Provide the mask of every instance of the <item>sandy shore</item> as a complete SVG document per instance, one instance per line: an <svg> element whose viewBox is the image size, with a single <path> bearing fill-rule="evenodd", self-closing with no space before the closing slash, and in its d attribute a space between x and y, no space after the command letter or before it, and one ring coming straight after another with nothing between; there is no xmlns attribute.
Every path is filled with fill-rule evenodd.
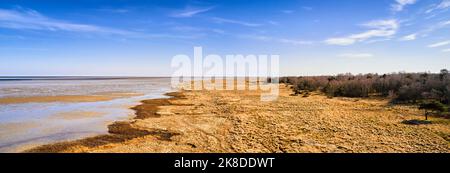
<svg viewBox="0 0 450 173"><path fill-rule="evenodd" d="M308 97L296 96L291 96L292 92L289 87L281 85L279 100L272 102L261 102L259 91L183 91L166 94L173 97L165 99L142 100L142 104L133 108L136 112L136 117L128 121L116 122L108 126L110 134L97 136L80 140L64 142L41 146L24 152L111 152L117 153L126 152L274 152L332 152L336 153L347 152L369 152L373 153L392 152L450 152L450 124L448 119L432 118L432 124L424 125L411 125L403 124L403 120L423 119L423 112L414 107L408 106L389 106L387 100L335 98L331 99L316 93Z"/></svg>

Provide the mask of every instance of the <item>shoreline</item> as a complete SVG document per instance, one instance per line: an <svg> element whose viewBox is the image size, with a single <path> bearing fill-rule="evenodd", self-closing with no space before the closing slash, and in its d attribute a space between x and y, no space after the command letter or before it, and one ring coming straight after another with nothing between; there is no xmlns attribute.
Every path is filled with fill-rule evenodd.
<svg viewBox="0 0 450 173"><path fill-rule="evenodd" d="M159 106L171 105L171 101L179 100L180 99L184 99L183 91L177 91L175 92L168 92L163 95L165 96L169 96L169 98L158 98L145 100L141 100L139 105L129 108L135 111L135 116L128 120L124 121L115 121L107 126L108 130L108 134L101 135L97 135L92 137L88 137L76 140L70 141L57 142L38 146L33 148L22 151L22 153L49 153L70 152L72 148L94 147L103 145L107 144L125 142L132 139L148 135L152 135L159 136L160 139L166 140L170 140L171 137L178 134L162 131L151 131L143 130L133 127L134 120L144 119L152 117L158 117L157 111L159 110Z"/></svg>

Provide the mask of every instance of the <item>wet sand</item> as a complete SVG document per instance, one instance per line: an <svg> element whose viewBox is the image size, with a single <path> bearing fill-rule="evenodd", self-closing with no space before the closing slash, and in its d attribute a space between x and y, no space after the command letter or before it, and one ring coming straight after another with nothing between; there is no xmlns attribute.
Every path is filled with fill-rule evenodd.
<svg viewBox="0 0 450 173"><path fill-rule="evenodd" d="M183 94L176 92L171 93L167 93L166 96L172 96L172 98L162 99L154 99L142 101L143 104L132 108L132 109L136 110L136 117L129 121L119 121L108 125L108 129L109 134L92 137L79 140L66 142L62 142L54 144L45 145L38 147L25 151L26 152L42 152L46 153L51 152L85 152L91 148L100 147L106 145L110 145L118 143L122 143L133 139L149 135L154 136L161 140L170 140L171 137L178 134L167 132L169 131L157 129L149 130L143 130L138 128L134 126L136 120L149 118L152 117L158 117L157 113L159 109L158 110L158 106L172 105L171 102L183 98Z"/></svg>
<svg viewBox="0 0 450 173"><path fill-rule="evenodd" d="M62 142L33 148L24 152L97 152L106 153L151 152L166 153L189 152L246 152L281 153L285 152L294 153L320 153L324 152L341 153L377 153L394 152L398 153L433 152L450 153L450 124L448 119L432 118L432 124L426 125L409 125L401 123L406 120L423 119L423 112L414 107L397 105L389 105L387 100L328 98L316 92L308 97L292 96L292 91L288 86L280 85L280 95L278 100L273 102L260 102L260 91L183 91L166 94L172 98L145 100L141 104L133 108L136 112L136 117L128 121L115 122L109 125L109 134L92 137L74 141Z"/></svg>
<svg viewBox="0 0 450 173"><path fill-rule="evenodd" d="M19 97L10 97L0 98L0 104L12 104L33 103L40 103L61 102L88 102L109 101L114 99L123 98L136 96L140 96L144 94L136 93L96 93L98 94L90 95L71 95L49 96L41 96Z"/></svg>
<svg viewBox="0 0 450 173"><path fill-rule="evenodd" d="M89 111L74 111L72 112L61 112L51 116L48 118L55 119L73 120L81 119L92 118L96 118L104 116L106 113L97 112Z"/></svg>
<svg viewBox="0 0 450 173"><path fill-rule="evenodd" d="M0 131L0 141L3 137L11 135L10 133L19 133L33 128L39 126L39 124L32 122L23 122L19 123L15 122L16 123L0 123L0 129L10 129L7 131L3 131L5 130Z"/></svg>

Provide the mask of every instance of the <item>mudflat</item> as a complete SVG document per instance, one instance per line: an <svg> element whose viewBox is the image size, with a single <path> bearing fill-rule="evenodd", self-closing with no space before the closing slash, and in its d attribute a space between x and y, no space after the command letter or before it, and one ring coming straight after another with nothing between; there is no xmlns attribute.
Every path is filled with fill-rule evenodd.
<svg viewBox="0 0 450 173"><path fill-rule="evenodd" d="M69 95L47 96L39 96L17 97L8 97L0 98L0 104L12 104L33 103L37 103L58 102L90 102L107 101L119 98L123 98L143 95L139 93L97 93L99 94L87 95Z"/></svg>
<svg viewBox="0 0 450 173"><path fill-rule="evenodd" d="M417 107L402 105L389 105L387 99L363 99L329 98L319 93L313 93L309 97L293 96L292 91L287 85L280 84L280 95L277 101L270 102L260 102L260 91L183 91L166 94L173 97L166 99L145 100L139 105L133 108L136 112L136 117L128 121L116 122L108 126L109 134L92 137L74 141L63 142L37 147L24 152L98 152L105 153L150 152L167 153L190 152L221 152L306 153L375 153L394 152L398 153L409 152L435 152L450 153L450 123L448 119L436 118L431 119L432 124L412 125L402 123L409 120L423 120L423 111L419 111Z"/></svg>
<svg viewBox="0 0 450 173"><path fill-rule="evenodd" d="M105 114L104 113L89 111L75 111L71 112L64 112L58 113L49 117L52 119L56 119L73 120L89 118L94 118L101 117Z"/></svg>

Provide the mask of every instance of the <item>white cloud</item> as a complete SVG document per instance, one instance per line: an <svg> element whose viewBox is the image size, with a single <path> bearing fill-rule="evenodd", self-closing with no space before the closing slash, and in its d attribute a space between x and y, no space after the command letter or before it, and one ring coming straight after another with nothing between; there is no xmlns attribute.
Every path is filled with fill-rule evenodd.
<svg viewBox="0 0 450 173"><path fill-rule="evenodd" d="M434 48L448 45L450 44L450 39L449 41L446 41L435 43L427 46L430 48Z"/></svg>
<svg viewBox="0 0 450 173"><path fill-rule="evenodd" d="M445 9L450 7L450 0L444 0L436 7L439 9Z"/></svg>
<svg viewBox="0 0 450 173"><path fill-rule="evenodd" d="M371 21L365 24L363 24L363 26L372 27L370 28L387 29L398 28L398 24L397 20L393 19L389 20L377 20Z"/></svg>
<svg viewBox="0 0 450 173"><path fill-rule="evenodd" d="M448 21L442 21L435 24L427 25L429 26L425 29L421 30L414 34L416 34L416 36L425 37L429 35L431 33L437 30L439 30L447 27L450 26L450 20Z"/></svg>
<svg viewBox="0 0 450 173"><path fill-rule="evenodd" d="M369 58L374 56L373 54L367 53L345 53L347 54L342 54L338 55L338 57L353 58Z"/></svg>
<svg viewBox="0 0 450 173"><path fill-rule="evenodd" d="M279 43L288 44L296 46L303 45L310 45L314 44L310 41L298 40L293 39L277 38L267 36L253 35L243 35L239 37L246 38L261 41L272 42Z"/></svg>
<svg viewBox="0 0 450 173"><path fill-rule="evenodd" d="M439 24L442 28L443 27L450 25L450 20L448 21L444 21Z"/></svg>
<svg viewBox="0 0 450 173"><path fill-rule="evenodd" d="M450 0L442 0L442 2L433 6L432 8L426 11L426 13L430 13L436 10L442 10L446 9L450 7Z"/></svg>
<svg viewBox="0 0 450 173"><path fill-rule="evenodd" d="M187 9L177 13L172 14L171 17L185 18L192 17L198 14L207 12L215 8L216 7L209 7L205 8L201 8Z"/></svg>
<svg viewBox="0 0 450 173"><path fill-rule="evenodd" d="M53 19L43 15L36 11L29 9L18 9L14 10L0 9L0 28L5 28L21 30L32 30L53 31L51 32L61 31L82 33L99 34L118 35L130 38L142 38L146 39L153 38L161 38L184 39L189 39L198 38L201 34L195 35L186 35L188 36L160 33L154 33L156 34L136 32L112 28L93 25L76 23L65 21Z"/></svg>
<svg viewBox="0 0 450 173"><path fill-rule="evenodd" d="M101 27L93 25L74 23L52 19L40 14L36 11L27 9L28 10L10 10L0 9L0 27L14 29L30 29L37 30L60 31L83 32L91 32L111 34L115 34L126 35L131 34L131 32L109 28Z"/></svg>
<svg viewBox="0 0 450 173"><path fill-rule="evenodd" d="M274 39L272 38L267 36L253 35L242 35L238 37L240 37L250 39L261 41L269 41Z"/></svg>
<svg viewBox="0 0 450 173"><path fill-rule="evenodd" d="M308 6L303 6L302 9L308 11L309 11L313 10L313 8Z"/></svg>
<svg viewBox="0 0 450 173"><path fill-rule="evenodd" d="M334 45L338 45L345 46L354 44L358 42L360 42L373 38L384 38L392 36L396 34L399 27L399 25L397 21L393 19L391 20L378 20L369 22L365 24L362 25L371 29L365 32L351 35L346 37L332 38L325 40L326 45L327 44Z"/></svg>
<svg viewBox="0 0 450 173"><path fill-rule="evenodd" d="M274 21L270 20L267 22L272 25L279 25L279 22Z"/></svg>
<svg viewBox="0 0 450 173"><path fill-rule="evenodd" d="M226 32L224 30L218 29L213 29L210 31L220 34L225 34Z"/></svg>
<svg viewBox="0 0 450 173"><path fill-rule="evenodd" d="M192 26L180 25L176 25L168 29L179 32L192 33L203 33L201 34L209 33L223 34L227 33L223 30L214 28L195 27Z"/></svg>
<svg viewBox="0 0 450 173"><path fill-rule="evenodd" d="M396 32L396 30L387 30L381 29L383 30L370 30L363 33L352 35L351 38L358 40L359 40L363 41L373 37L386 37L394 35Z"/></svg>
<svg viewBox="0 0 450 173"><path fill-rule="evenodd" d="M121 14L130 12L130 10L128 9L122 9L118 8L120 9L106 8L102 8L97 10L99 11L111 13L119 13Z"/></svg>
<svg viewBox="0 0 450 173"><path fill-rule="evenodd" d="M186 26L178 25L176 26L170 28L170 29L175 31L186 32L198 32L203 30L203 28L199 28L190 26Z"/></svg>
<svg viewBox="0 0 450 173"><path fill-rule="evenodd" d="M364 42L365 44L369 44L381 42L393 40L390 38L382 38L380 39L372 39Z"/></svg>
<svg viewBox="0 0 450 173"><path fill-rule="evenodd" d="M395 12L399 12L403 10L405 6L410 5L412 5L416 3L418 1L416 0L394 0L397 2L391 6L393 11Z"/></svg>
<svg viewBox="0 0 450 173"><path fill-rule="evenodd" d="M443 50L441 51L443 52L450 52L450 49L445 49Z"/></svg>
<svg viewBox="0 0 450 173"><path fill-rule="evenodd" d="M450 7L450 0L444 0L435 8L438 9L442 9L440 10L445 9L446 9Z"/></svg>
<svg viewBox="0 0 450 173"><path fill-rule="evenodd" d="M450 20L448 21L442 21L434 25L431 25L428 29L424 30L424 33L429 33L439 29L441 29L450 25Z"/></svg>
<svg viewBox="0 0 450 173"><path fill-rule="evenodd" d="M345 46L354 44L357 40L352 38L331 38L324 41L328 44L333 45L338 45Z"/></svg>
<svg viewBox="0 0 450 173"><path fill-rule="evenodd" d="M234 24L250 27L257 27L262 26L262 24L254 23L253 23L242 21L230 19L221 18L217 17L213 17L212 20L217 23L225 23Z"/></svg>
<svg viewBox="0 0 450 173"><path fill-rule="evenodd" d="M409 41L416 40L417 36L417 32L416 34L412 34L408 35L405 36L400 39L402 41Z"/></svg>
<svg viewBox="0 0 450 173"><path fill-rule="evenodd" d="M280 12L287 14L291 14L295 12L292 10L283 10Z"/></svg>
<svg viewBox="0 0 450 173"><path fill-rule="evenodd" d="M311 45L312 43L313 42L307 41L298 40L288 39L277 39L278 42L290 44L295 45Z"/></svg>

